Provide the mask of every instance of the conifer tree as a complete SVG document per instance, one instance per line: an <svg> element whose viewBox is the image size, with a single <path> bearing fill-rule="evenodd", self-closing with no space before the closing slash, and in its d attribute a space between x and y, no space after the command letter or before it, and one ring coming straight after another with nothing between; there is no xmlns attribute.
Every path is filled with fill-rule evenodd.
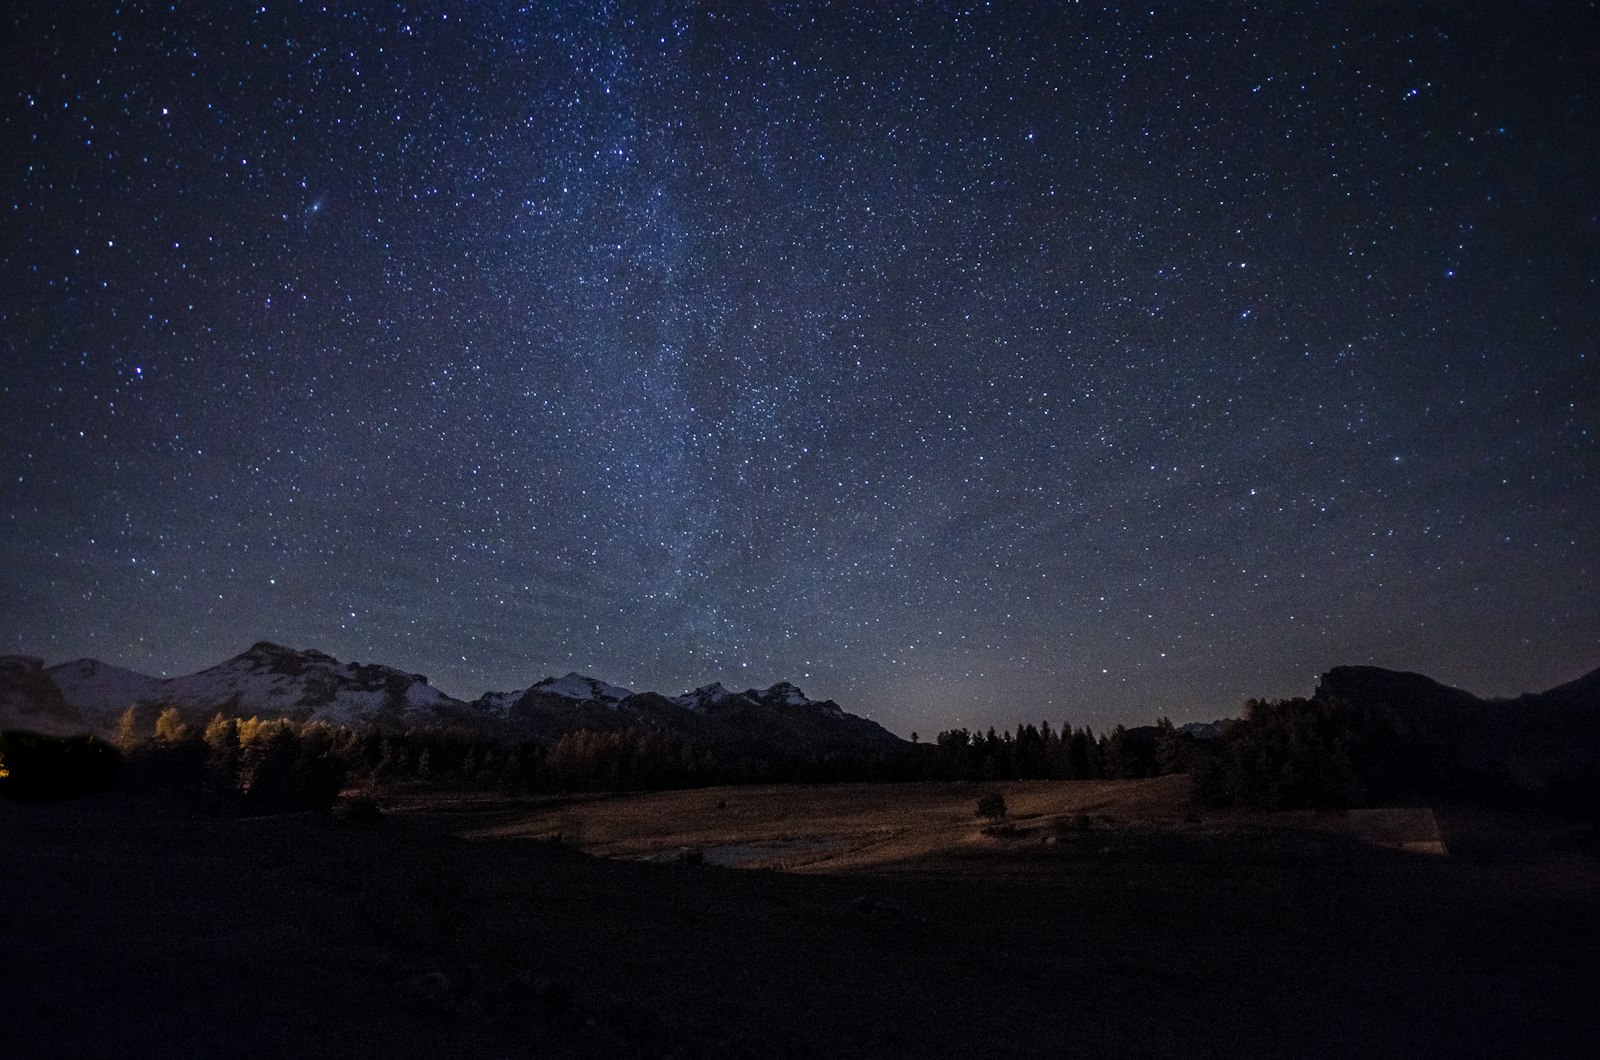
<svg viewBox="0 0 1600 1060"><path fill-rule="evenodd" d="M1164 774L1182 772L1184 768L1182 738L1169 718L1164 716L1157 720L1156 751L1156 761L1158 772Z"/></svg>

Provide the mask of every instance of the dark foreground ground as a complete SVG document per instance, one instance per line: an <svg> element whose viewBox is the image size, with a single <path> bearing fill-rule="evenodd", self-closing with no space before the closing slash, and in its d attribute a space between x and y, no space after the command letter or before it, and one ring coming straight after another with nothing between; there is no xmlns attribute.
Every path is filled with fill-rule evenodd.
<svg viewBox="0 0 1600 1060"><path fill-rule="evenodd" d="M1600 1035L1596 932L1600 924L1600 870L1582 855L1516 861L1429 857L1316 845L1213 852L1133 844L1112 855L1081 851L1012 875L1004 852L974 856L971 872L799 876L690 865L595 860L550 842L459 840L451 813L394 814L367 824L318 816L247 820L201 819L115 795L42 808L0 804L0 1057L886 1057L1163 1056L1518 1057L1591 1056Z"/></svg>

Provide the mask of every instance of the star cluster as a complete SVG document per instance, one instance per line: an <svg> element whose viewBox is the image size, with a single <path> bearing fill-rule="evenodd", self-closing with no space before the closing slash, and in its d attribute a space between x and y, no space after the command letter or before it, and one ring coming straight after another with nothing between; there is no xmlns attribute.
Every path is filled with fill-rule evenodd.
<svg viewBox="0 0 1600 1060"><path fill-rule="evenodd" d="M58 660L87 654L156 673L192 672L265 638L424 671L445 691L468 697L573 669L670 694L717 678L738 688L787 678L901 731L1046 718L1093 724L1229 715L1244 696L1304 693L1320 669L1357 661L1415 669L1487 694L1546 687L1600 663L1600 454L1595 437L1600 400L1600 17L1592 7L1180 5L263 4L34 6L5 15L0 182L0 645Z"/></svg>

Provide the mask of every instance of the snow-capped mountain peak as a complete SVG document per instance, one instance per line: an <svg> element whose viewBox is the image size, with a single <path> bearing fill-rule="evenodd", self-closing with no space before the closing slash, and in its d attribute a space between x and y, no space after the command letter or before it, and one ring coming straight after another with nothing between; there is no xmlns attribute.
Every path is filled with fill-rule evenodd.
<svg viewBox="0 0 1600 1060"><path fill-rule="evenodd" d="M634 694L629 689L609 684L592 677L574 672L570 672L561 678L548 678L534 685L529 691L585 702L598 700L616 704Z"/></svg>
<svg viewBox="0 0 1600 1060"><path fill-rule="evenodd" d="M764 690L750 690L746 694L763 702L788 706L802 706L813 702L797 686L787 681L781 681Z"/></svg>
<svg viewBox="0 0 1600 1060"><path fill-rule="evenodd" d="M770 707L797 707L819 705L817 701L812 700L791 682L781 681L765 689L750 688L740 692L731 691L719 682L704 686L674 698L672 702L691 710L701 711L736 698Z"/></svg>
<svg viewBox="0 0 1600 1060"><path fill-rule="evenodd" d="M718 681L708 685L697 688L692 691L673 698L672 702L687 709L701 711L732 698L738 694L729 690Z"/></svg>
<svg viewBox="0 0 1600 1060"><path fill-rule="evenodd" d="M474 708L485 712L503 717L509 714L513 706L527 693L526 688L509 692L486 692L471 704Z"/></svg>
<svg viewBox="0 0 1600 1060"><path fill-rule="evenodd" d="M106 716L123 711L132 704L159 695L163 682L159 678L90 658L82 658L48 668L46 672L60 690L65 700L92 715Z"/></svg>
<svg viewBox="0 0 1600 1060"><path fill-rule="evenodd" d="M215 714L322 722L358 730L392 732L442 726L476 728L492 737L553 740L584 727L641 726L701 741L716 733L755 746L787 746L801 733L806 740L882 743L894 738L872 723L848 717L832 700L814 701L789 681L739 692L714 682L672 699L630 690L577 672L543 680L518 692L488 692L469 705L431 687L426 677L384 665L344 662L320 650L298 650L262 640L235 656L198 673L166 679L85 658L45 668L41 660L22 656L0 657L0 725L63 733L91 731L107 737L116 731L120 715L133 705L136 724L148 727L159 709L175 706L192 725L202 724ZM615 715L602 722L595 710Z"/></svg>
<svg viewBox="0 0 1600 1060"><path fill-rule="evenodd" d="M162 682L161 697L206 710L225 705L236 713L272 715L291 714L347 725L369 724L381 715L402 716L428 713L460 704L429 685L426 677L377 664L342 663L331 655L312 649L298 650L263 641L237 656L200 673Z"/></svg>

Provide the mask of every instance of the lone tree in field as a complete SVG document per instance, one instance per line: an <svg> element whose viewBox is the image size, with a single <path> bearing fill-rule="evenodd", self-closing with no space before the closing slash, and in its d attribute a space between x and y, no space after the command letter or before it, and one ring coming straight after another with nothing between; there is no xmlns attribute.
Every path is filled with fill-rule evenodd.
<svg viewBox="0 0 1600 1060"><path fill-rule="evenodd" d="M1006 817L1007 809L1003 794L997 790L984 795L977 801L976 816L996 820Z"/></svg>

